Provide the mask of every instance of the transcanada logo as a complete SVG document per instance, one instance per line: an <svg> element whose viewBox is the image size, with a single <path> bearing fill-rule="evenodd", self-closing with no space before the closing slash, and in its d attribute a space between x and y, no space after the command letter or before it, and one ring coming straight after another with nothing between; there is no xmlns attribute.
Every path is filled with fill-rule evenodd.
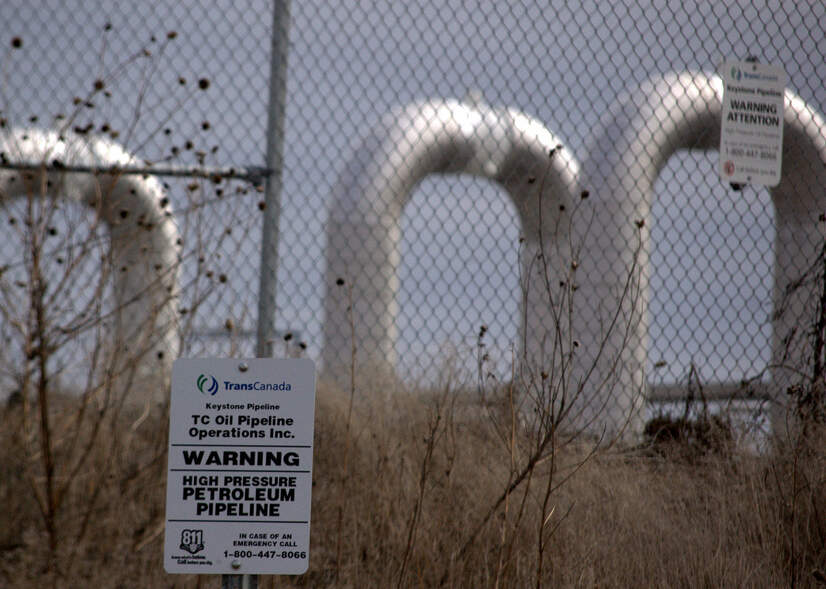
<svg viewBox="0 0 826 589"><path fill-rule="evenodd" d="M203 394L215 395L218 392L219 386L218 382L214 376L202 374L197 379L196 384L199 391Z"/></svg>
<svg viewBox="0 0 826 589"><path fill-rule="evenodd" d="M223 390L228 391L291 391L291 384L285 381L279 382L263 382L257 381L249 383L241 383L229 381L223 381ZM212 396L216 395L220 387L219 382L213 375L201 374L196 381L197 389L203 394Z"/></svg>
<svg viewBox="0 0 826 589"><path fill-rule="evenodd" d="M228 381L223 382L225 390L232 391L291 391L291 384L285 381L278 383L257 381L250 383L239 383Z"/></svg>

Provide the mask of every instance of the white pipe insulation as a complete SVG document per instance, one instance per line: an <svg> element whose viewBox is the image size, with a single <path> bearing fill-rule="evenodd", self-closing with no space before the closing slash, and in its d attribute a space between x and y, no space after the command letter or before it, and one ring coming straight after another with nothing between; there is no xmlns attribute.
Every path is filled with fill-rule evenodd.
<svg viewBox="0 0 826 589"><path fill-rule="evenodd" d="M496 181L506 190L517 209L524 241L521 251L522 279L527 285L520 308L521 350L531 360L539 361L544 347L553 341L558 323L550 311L537 257L542 242L551 271L567 275L571 260L568 233L573 206L580 198L578 163L543 124L516 110L466 104L453 100L433 100L410 104L386 114L355 150L335 186L327 228L327 259L323 362L326 374L347 383L353 349L358 370L368 374L392 374L396 364L396 326L402 213L416 185L429 174L471 174ZM352 297L352 334L348 297Z"/></svg>
<svg viewBox="0 0 826 589"><path fill-rule="evenodd" d="M43 162L43 168L23 170L0 169L0 203L11 198L43 197L62 198L88 206L106 223L110 237L110 257L113 286L114 310L110 357L114 364L118 386L130 388L131 400L164 402L167 398L166 383L174 360L180 349L177 309L179 294L180 239L169 204L161 185L154 177L148 176L63 171L53 165L58 164L98 168L135 165L137 160L119 145L104 138L68 134L63 138L53 131L34 129L15 129L0 137L0 151L4 160L12 163Z"/></svg>
<svg viewBox="0 0 826 589"><path fill-rule="evenodd" d="M644 396L647 332L650 221L639 228L636 221L649 221L655 180L670 156L680 149L719 150L723 82L715 75L687 72L670 74L649 80L617 101L610 110L583 166L584 182L592 191L597 231L578 228L592 237L584 240L579 278L587 309L601 309L606 301L616 301L635 257L634 242L641 238L641 249L637 262L643 270L640 296L624 304L624 315L638 318L626 342L621 340L621 332L610 335L607 341L608 352L597 362L600 373L608 373L610 363L617 359L623 373L614 395L628 396L641 406ZM789 89L785 94L782 175L779 185L770 189L775 209L776 226L771 375L779 408L783 408L784 388L794 382L795 370L804 368L807 357L807 331L813 320L818 286L810 282L799 286L789 297L786 291L813 265L824 243L824 223L817 220L826 210L826 125L821 117ZM607 313L577 313L574 318L574 332L590 342L597 338ZM579 356L582 371L594 360L592 349Z"/></svg>
<svg viewBox="0 0 826 589"><path fill-rule="evenodd" d="M576 249L578 296L571 318L571 340L579 344L566 394L578 401L572 409L573 422L595 433L638 435L641 430L646 378L650 211L656 178L670 156L680 149L719 149L722 83L717 76L687 71L651 79L615 102L595 135L580 184L576 160L562 149L550 160L547 155L559 142L542 124L514 110L498 110L451 101L418 102L387 114L358 148L335 186L327 231L328 236L323 362L327 374L343 382L352 358L363 369L392 373L396 360L395 353L400 230L400 217L412 191L421 178L434 173L468 173L495 180L505 187L518 210L526 245L521 255L522 275L535 285L536 257L542 241L551 270L568 277ZM813 264L824 242L823 224L817 220L826 209L826 127L820 116L791 91L785 92L783 168L782 180L771 192L776 211L775 273L773 303L772 375L778 400L807 358L806 326L811 322L816 285L809 283L790 289ZM527 288L521 311L522 351L529 361L546 358L548 338L561 325L549 311L548 298L541 288ZM589 189L591 215L568 217L582 187ZM545 177L541 196L530 178ZM348 288L352 299L352 328L350 322Z"/></svg>

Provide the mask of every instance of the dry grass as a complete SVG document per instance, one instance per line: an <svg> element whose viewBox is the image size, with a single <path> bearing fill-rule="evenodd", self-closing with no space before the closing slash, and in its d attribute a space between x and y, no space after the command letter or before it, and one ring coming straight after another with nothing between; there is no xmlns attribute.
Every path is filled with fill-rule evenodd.
<svg viewBox="0 0 826 589"><path fill-rule="evenodd" d="M660 452L614 449L598 452L583 462L585 449L571 448L539 465L480 528L484 515L503 493L531 442L529 434L516 435L511 448L495 434L483 410L468 410L450 390L423 396L401 392L380 403L357 402L348 425L347 396L323 385L318 393L310 571L301 577L262 578L260 587L603 587L819 587L826 579L826 433L817 431L806 444L767 458L733 452L686 455L677 449ZM220 587L220 577L165 575L162 566L167 424L164 415L153 415L136 425L134 415L109 424L115 444L97 450L62 509L56 573L51 583L45 530L31 491L39 476L37 460L22 457L19 405L0 410L0 587ZM551 517L542 525L541 506L551 465L559 485L550 495ZM89 494L101 476L105 482L96 498ZM540 528L543 532L542 568L538 574ZM63 405L60 415L71 415L70 407Z"/></svg>

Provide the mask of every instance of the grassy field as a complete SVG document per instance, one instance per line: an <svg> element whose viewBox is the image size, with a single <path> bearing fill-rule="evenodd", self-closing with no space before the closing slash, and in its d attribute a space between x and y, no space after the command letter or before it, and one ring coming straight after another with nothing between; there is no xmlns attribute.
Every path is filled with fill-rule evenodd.
<svg viewBox="0 0 826 589"><path fill-rule="evenodd" d="M613 446L594 451L583 444L554 444L532 468L524 469L535 442L530 432L508 427L507 411L488 411L448 389L429 393L400 391L381 402L356 401L350 413L347 394L322 384L318 392L312 512L310 570L301 577L261 577L260 587L767 587L826 587L826 436L821 425L812 429L805 441L760 457L723 445L713 447L672 443L633 448ZM57 483L74 476L56 511L58 536L50 543L42 513L44 472L35 428L23 428L22 404L11 403L0 412L0 587L42 587L220 587L219 576L167 575L162 568L167 418L163 413L100 418L100 434L85 460L65 465L91 437L90 431L76 432L78 401L64 401L52 412Z"/></svg>

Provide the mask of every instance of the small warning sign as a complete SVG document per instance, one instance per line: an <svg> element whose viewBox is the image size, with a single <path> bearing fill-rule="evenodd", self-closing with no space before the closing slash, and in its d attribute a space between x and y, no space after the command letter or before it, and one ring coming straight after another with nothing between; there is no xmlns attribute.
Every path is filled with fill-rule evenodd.
<svg viewBox="0 0 826 589"><path fill-rule="evenodd" d="M781 176L784 114L785 73L781 66L744 62L728 61L722 64L720 73L724 83L720 147L720 173L723 180L731 183L775 186L779 183Z"/></svg>
<svg viewBox="0 0 826 589"><path fill-rule="evenodd" d="M301 574L308 569L315 393L315 374L313 362L307 359L178 359L173 366L171 395L164 565L168 573L229 574Z"/></svg>

